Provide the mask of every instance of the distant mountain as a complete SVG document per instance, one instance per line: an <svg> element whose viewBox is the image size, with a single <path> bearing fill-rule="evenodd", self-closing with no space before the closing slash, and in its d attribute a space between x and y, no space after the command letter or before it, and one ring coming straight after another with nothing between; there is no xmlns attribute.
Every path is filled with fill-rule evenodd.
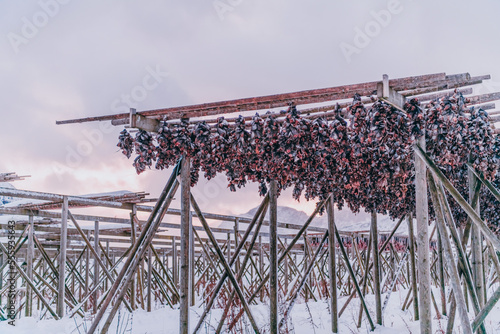
<svg viewBox="0 0 500 334"><path fill-rule="evenodd" d="M351 211L346 207L341 210L335 209L335 220L337 228L341 231L369 231L371 224L371 214L363 211L356 214ZM309 217L306 213L287 206L278 206L277 212L278 222L287 223L303 225ZM381 232L390 232L397 222L392 220L387 216L378 214L377 219L378 230ZM326 212L321 216L315 217L311 224L313 226L327 228L328 225ZM254 208L240 216L249 217L253 217L258 208ZM406 223L402 223L398 230L398 234L407 233ZM269 219L269 213L266 214L266 219Z"/></svg>

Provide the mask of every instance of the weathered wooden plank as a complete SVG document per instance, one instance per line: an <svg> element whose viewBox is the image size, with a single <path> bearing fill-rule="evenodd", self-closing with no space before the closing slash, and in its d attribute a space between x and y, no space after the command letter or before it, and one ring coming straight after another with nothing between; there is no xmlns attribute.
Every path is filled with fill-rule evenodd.
<svg viewBox="0 0 500 334"><path fill-rule="evenodd" d="M66 263L67 237L68 203L68 197L63 196L63 206L62 211L61 230L60 250L59 265L58 290L57 305L56 310L57 314L60 318L64 317L65 311L65 277L66 279L65 273Z"/></svg>
<svg viewBox="0 0 500 334"><path fill-rule="evenodd" d="M336 258L335 231L334 200L331 194L327 205L328 225L328 234L329 264L328 268L329 282L330 304L331 322L331 326L332 333L338 333L338 308L337 291L336 268Z"/></svg>
<svg viewBox="0 0 500 334"><path fill-rule="evenodd" d="M183 157L180 177L181 181L181 191L180 195L181 207L181 220L180 243L180 285L179 289L180 297L180 324L179 334L189 334L189 257L190 211L190 185L191 181L190 176L190 170L191 166L189 158Z"/></svg>

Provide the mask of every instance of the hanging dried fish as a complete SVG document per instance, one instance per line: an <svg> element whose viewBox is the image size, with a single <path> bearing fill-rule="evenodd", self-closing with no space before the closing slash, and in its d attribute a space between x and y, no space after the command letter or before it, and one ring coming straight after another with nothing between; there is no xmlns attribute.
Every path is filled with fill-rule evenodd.
<svg viewBox="0 0 500 334"><path fill-rule="evenodd" d="M201 170L208 179L225 172L231 192L244 186L249 182L258 182L260 195L267 193L267 183L275 179L279 192L292 186L294 199L324 199L331 193L339 209L345 204L355 212L362 209L388 214L395 219L414 211L415 188L412 144L425 134L427 152L459 191L467 198L468 190L466 162L470 163L499 187L500 140L492 132L487 114L484 110L466 109L469 102L459 91L449 96L433 101L422 108L417 99L410 99L403 107L404 113L373 96L371 107L364 106L359 95L354 96L352 104L347 107L348 121L341 116L342 109L336 105L334 119L302 117L294 104L278 114L267 114L265 118L255 113L249 125L241 115L231 125L221 116L212 127L203 121L192 125L186 118L171 126L163 121L155 139L145 131L138 131L135 140L125 130L120 133L118 146L126 156L130 157L134 148L137 156L133 164L139 174L155 162L157 170L170 167L183 155L191 158L191 184L196 184ZM483 189L481 200L481 214L491 227L500 227L500 214L495 199ZM465 222L467 216L453 200L449 202L458 224ZM429 211L432 217L432 204Z"/></svg>

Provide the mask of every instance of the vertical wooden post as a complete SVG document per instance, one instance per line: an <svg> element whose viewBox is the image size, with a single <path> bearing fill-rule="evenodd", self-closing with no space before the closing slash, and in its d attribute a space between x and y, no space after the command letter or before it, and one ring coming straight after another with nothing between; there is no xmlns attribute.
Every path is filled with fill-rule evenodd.
<svg viewBox="0 0 500 334"><path fill-rule="evenodd" d="M99 266L99 261L98 260L100 256L100 249L99 244L100 246L99 237L99 221L95 221L94 224L94 248L97 255L97 256L94 257L94 278L93 280L94 284L94 288L98 286L99 284L99 277L100 273ZM94 291L94 295L93 297L94 301L93 306L93 313L97 313L98 308L99 288L98 288Z"/></svg>
<svg viewBox="0 0 500 334"><path fill-rule="evenodd" d="M189 334L189 255L190 213L190 185L191 181L190 176L190 159L184 155L182 162L181 175L181 194L180 198L181 202L181 213L180 236L180 307L180 334Z"/></svg>
<svg viewBox="0 0 500 334"><path fill-rule="evenodd" d="M84 294L86 297L89 292L90 271L90 250L87 246L85 257L85 279ZM87 312L88 308L88 300L87 300L84 305L84 312ZM87 239L91 241L91 237L90 230L87 230Z"/></svg>
<svg viewBox="0 0 500 334"><path fill-rule="evenodd" d="M65 267L66 263L67 241L67 231L68 209L68 200L67 196L64 196L63 199L62 213L61 224L60 247L59 262L59 270L58 293L56 311L57 315L61 318L64 317L65 305L64 306L65 298Z"/></svg>
<svg viewBox="0 0 500 334"><path fill-rule="evenodd" d="M82 284L84 283L80 282L79 281L78 288L78 300L81 301L84 297L82 293L83 286ZM83 264L84 261L83 258L81 258L83 255L83 253L80 258L79 264L79 272L81 275L84 271L82 270L84 269Z"/></svg>
<svg viewBox="0 0 500 334"><path fill-rule="evenodd" d="M179 287L179 278L178 267L178 263L177 259L178 259L177 251L176 236L172 237L172 245L173 249L172 254L172 267L173 273L174 283L176 287Z"/></svg>
<svg viewBox="0 0 500 334"><path fill-rule="evenodd" d="M304 253L302 270L305 272L307 268L307 264L309 259L309 249L307 239L308 241L308 236L307 231L304 231L303 237L304 241ZM308 289L306 289L304 290L304 294L305 302L307 303L309 299L309 296Z"/></svg>
<svg viewBox="0 0 500 334"><path fill-rule="evenodd" d="M235 249L237 249L238 245L238 234L239 224L239 220L240 219L236 218L234 224L234 233ZM238 272L239 272L240 259L239 255L235 262L235 271Z"/></svg>
<svg viewBox="0 0 500 334"><path fill-rule="evenodd" d="M485 302L484 298L483 283L484 279L483 270L482 239L481 232L475 224L471 224L471 244L472 266L472 271L475 289L476 289L476 293L480 307L483 307ZM469 191L469 199L471 206L475 211L479 213L479 201L476 203L472 203L477 182L479 181L474 174L470 169L468 169Z"/></svg>
<svg viewBox="0 0 500 334"><path fill-rule="evenodd" d="M109 240L106 240L106 253L104 257L104 260L106 260L106 255L108 255L109 257L110 251L109 244ZM106 274L104 283L105 283L104 287L104 291L107 291L110 281L109 282L109 278ZM108 261L103 261L105 265L107 270L109 271L111 269L109 265Z"/></svg>
<svg viewBox="0 0 500 334"><path fill-rule="evenodd" d="M335 230L334 207L334 202L333 195L331 195L328 201L327 207L328 223L328 233L329 259L329 263L328 270L329 268L330 301L331 315L332 333L338 333L338 317L337 294L336 271L336 267Z"/></svg>
<svg viewBox="0 0 500 334"><path fill-rule="evenodd" d="M429 245L428 216L428 201L427 192L426 169L425 163L416 153L414 157L415 175L416 216L417 226L417 247L418 257L417 266L419 270L418 277L419 275L419 306L420 328L421 334L432 334L431 294L430 258ZM425 134L418 139L418 144L425 152L426 142L425 144Z"/></svg>
<svg viewBox="0 0 500 334"><path fill-rule="evenodd" d="M229 262L231 259L231 234L229 231L227 234L227 249L226 247L227 253L226 252L227 257L227 261Z"/></svg>
<svg viewBox="0 0 500 334"><path fill-rule="evenodd" d="M450 277L451 286L454 292L454 295L462 323L462 329L463 333L469 334L473 333L469 320L465 303L464 295L461 293L460 279L449 239L449 237L444 220L443 207L438 198L435 182L436 181L430 180L430 190L434 205L434 209L436 214L436 222L444 250L446 254L446 260Z"/></svg>
<svg viewBox="0 0 500 334"><path fill-rule="evenodd" d="M263 258L263 253L262 236L259 235L259 271L262 278L264 275L264 265L263 261L264 257ZM261 289L260 292L260 301L263 302L264 296L264 289Z"/></svg>
<svg viewBox="0 0 500 334"><path fill-rule="evenodd" d="M147 312L151 312L152 308L152 279L151 281L152 275L152 264L153 266L152 259L152 252L151 247L149 247L148 252L148 261L147 282Z"/></svg>
<svg viewBox="0 0 500 334"><path fill-rule="evenodd" d="M135 220L137 213L136 203L132 205L132 210L130 214L131 228L131 243L132 247L135 244L136 240L136 235L137 233ZM136 309L136 303L137 281L135 275L132 275L130 286L130 301L131 309L134 310Z"/></svg>
<svg viewBox="0 0 500 334"><path fill-rule="evenodd" d="M410 213L407 217L408 222L409 246L410 255L411 271L411 281L413 297L414 320L417 321L419 320L419 309L418 300L417 277L416 263L415 244L415 240L412 214Z"/></svg>
<svg viewBox="0 0 500 334"><path fill-rule="evenodd" d="M372 210L375 210L371 212L372 235L371 237L373 244L372 251L373 249L373 264L374 288L376 312L376 320L377 324L382 325L382 314L381 297L380 276L379 253L378 242L378 238L377 215L375 209Z"/></svg>
<svg viewBox="0 0 500 334"><path fill-rule="evenodd" d="M439 228L437 232L438 234L437 244L438 248L438 265L439 281L441 300L441 312L443 316L447 315L446 301L445 278L444 270L443 249L442 240L440 236L440 233Z"/></svg>
<svg viewBox="0 0 500 334"><path fill-rule="evenodd" d="M278 279L277 244L277 182L273 179L270 183L269 192L270 197L269 206L269 238L270 238L269 242L270 248L269 252L270 258L270 287L269 291L270 295L270 334L278 334L278 303L277 292Z"/></svg>
<svg viewBox="0 0 500 334"><path fill-rule="evenodd" d="M289 258L287 255L284 260L284 294L285 296L288 294L289 286L289 265L288 260L289 262ZM284 248L286 249L288 246L287 238L285 238Z"/></svg>
<svg viewBox="0 0 500 334"><path fill-rule="evenodd" d="M27 269L27 275L29 280L33 281L33 268L34 246L33 234L34 232L34 219L33 215L29 215L29 223L28 240L26 261ZM32 290L30 284L26 283L26 292L25 315L27 317L31 317L32 313ZM0 280L2 280L2 276L0 276Z"/></svg>
<svg viewBox="0 0 500 334"><path fill-rule="evenodd" d="M189 248L189 252L190 262L189 260L190 268L190 289L189 287L190 295L190 305L193 306L195 305L195 245L194 232L192 222L192 213L190 210L189 221L189 227L190 225L189 234L189 239L190 243Z"/></svg>
<svg viewBox="0 0 500 334"><path fill-rule="evenodd" d="M74 269L72 270L71 281L71 292L73 295L73 296L77 295L75 293L75 284L76 268L77 259L76 254L73 254L73 263Z"/></svg>

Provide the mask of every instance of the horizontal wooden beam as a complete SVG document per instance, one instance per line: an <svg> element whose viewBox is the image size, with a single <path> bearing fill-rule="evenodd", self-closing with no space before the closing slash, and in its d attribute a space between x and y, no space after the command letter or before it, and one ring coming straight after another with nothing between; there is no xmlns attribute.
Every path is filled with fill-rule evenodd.
<svg viewBox="0 0 500 334"><path fill-rule="evenodd" d="M177 119L183 117L189 118L232 113L236 112L267 109L287 106L292 102L297 105L324 102L350 98L355 94L366 96L372 95L377 88L378 81L364 83L310 90L256 97L200 104L143 111L136 114L148 117L164 117L167 119ZM389 81L390 86L397 91L421 88L428 86L443 85L446 87L450 87L458 83L465 84L469 83L472 79L468 73L446 76L445 73L432 74L395 79ZM130 119L129 113L111 115L90 117L61 121L57 121L56 124L83 123L85 122ZM489 78L489 76L483 76L482 78Z"/></svg>
<svg viewBox="0 0 500 334"><path fill-rule="evenodd" d="M63 201L64 195L55 194L39 192L23 190L8 188L0 187L0 196L8 196L22 198L26 198L47 201L53 202L58 201ZM68 196L68 202L73 204L77 204L89 206L97 206L113 208L129 209L130 211L132 208L132 204L110 201L92 199L84 197L72 196Z"/></svg>

